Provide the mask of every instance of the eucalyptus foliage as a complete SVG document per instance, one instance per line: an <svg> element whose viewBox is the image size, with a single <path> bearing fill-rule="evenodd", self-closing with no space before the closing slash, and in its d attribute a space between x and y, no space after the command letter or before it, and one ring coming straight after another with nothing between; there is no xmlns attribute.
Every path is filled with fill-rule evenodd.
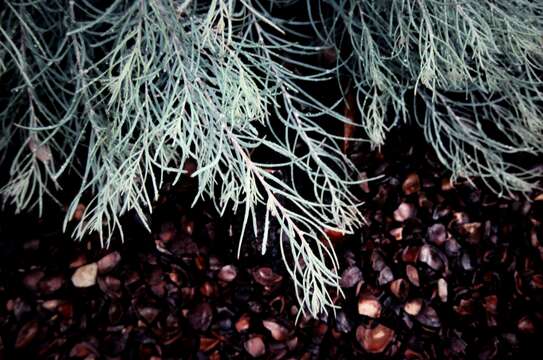
<svg viewBox="0 0 543 360"><path fill-rule="evenodd" d="M307 1L317 22L324 24L319 30L323 41L336 46L358 96L357 101L362 117L362 126L368 136L376 146L384 144L387 131L402 121L413 120L420 124L427 140L434 148L439 158L452 172L453 179L478 177L497 193L511 196L516 192L527 192L533 189L541 177L541 171L520 166L515 156L541 155L543 151L543 107L542 88L543 50L543 2L527 0L460 0L328 0L320 2ZM331 8L334 15L322 18L323 8Z"/></svg>
<svg viewBox="0 0 543 360"><path fill-rule="evenodd" d="M135 213L149 229L148 216L164 184L184 180L186 161L195 161L198 187L194 201L209 199L220 214L233 209L244 215L240 246L247 230L262 234L262 254L266 253L270 223L275 222L281 228L279 246L303 311L316 315L335 306L331 289L338 291L338 262L327 232L350 233L364 221L352 191L356 169L337 144L348 140L325 129L323 124L356 125L335 110L343 100L324 105L308 89L337 77L342 85L347 78L356 92L362 127L372 144L383 145L388 130L409 119L419 123L441 161L452 170L453 177L480 178L498 193L527 192L534 188L539 173L519 165L513 156L520 154L540 155L543 150L541 80L543 61L543 4L537 1L340 0L119 0L115 1L11 0L0 9L0 159L10 172L0 191L5 202L19 211L32 208L43 211L45 199L56 200L70 178L79 179L63 224L77 240L96 232L105 247L116 233L124 237L120 218L129 211ZM289 21L275 15L274 8L296 4L311 21ZM325 70L312 62L323 50L332 48L337 55L337 65ZM86 205L80 220L72 227L71 220L82 202ZM263 229L258 230L257 213L264 209Z"/></svg>
<svg viewBox="0 0 543 360"><path fill-rule="evenodd" d="M9 181L2 189L2 196L19 210L37 206L41 212L45 196L55 199L55 190L61 190L64 173L77 174L81 184L67 210L65 228L81 202L87 205L73 233L76 240L96 231L104 245L108 245L114 233L123 234L119 218L128 211L134 211L145 224L165 180L183 178L185 161L192 158L199 166L192 176L198 179L198 189L195 199L211 199L221 214L230 209L243 211L243 229L257 230L256 210L260 206L265 208L262 254L266 252L269 224L275 220L281 228L280 248L303 309L315 314L335 305L327 287L338 287L338 262L325 231L350 232L363 221L351 189L353 167L339 149L337 139L322 128L317 119L324 116L345 120L307 93L299 83L321 81L331 76L331 71L296 62L295 58L316 53L320 49L286 41L289 30L260 3L249 0L204 2L185 0L116 1L102 9L89 1L42 1L9 1L1 15L1 43L4 78L9 80L9 94L2 101L2 150L7 151L8 138L19 149L10 161ZM264 163L254 159L252 154L257 149L269 152ZM303 194L296 174L304 174Z"/></svg>

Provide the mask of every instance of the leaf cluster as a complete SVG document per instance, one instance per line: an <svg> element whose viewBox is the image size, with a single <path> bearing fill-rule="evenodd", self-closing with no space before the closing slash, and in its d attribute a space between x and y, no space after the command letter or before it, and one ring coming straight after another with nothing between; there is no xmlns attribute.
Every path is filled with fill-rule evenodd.
<svg viewBox="0 0 543 360"><path fill-rule="evenodd" d="M318 6L308 0L308 7L317 19L321 19L319 31L321 39L337 49L343 69L349 76L357 93L357 101L366 134L376 146L384 144L387 131L405 121L416 121L423 130L428 143L432 145L441 162L451 170L453 178L480 178L497 193L512 196L517 192L528 192L536 187L541 176L541 170L521 166L517 158L529 155L540 156L543 150L542 70L543 66L543 3L529 0L463 1L431 0L339 0L328 0ZM321 18L325 8L334 15Z"/></svg>
<svg viewBox="0 0 543 360"><path fill-rule="evenodd" d="M45 196L53 198L62 187L63 174L78 177L80 186L68 207L65 220L66 228L81 202L87 204L72 234L77 240L96 231L104 245L108 245L113 234L123 234L120 218L129 211L134 212L147 226L147 216L167 180L174 183L183 178L185 164L190 158L199 166L192 176L198 179L196 199L210 199L221 214L230 209L244 213L243 229L257 230L256 210L262 206L265 210L263 254L266 250L269 223L276 220L281 229L280 247L303 310L316 314L334 306L328 287L338 287L338 261L326 235L327 230L350 232L363 221L356 199L351 192L353 166L339 149L337 138L323 129L317 118L328 116L344 122L342 117L310 95L299 83L328 79L332 71L296 62L295 57L315 55L319 48L287 42L288 29L259 2L214 0L210 2L157 0L141 1L118 0L102 8L89 1L9 1L1 14L2 71L9 84L9 93L2 101L2 151L16 147L17 153L10 161L9 180L1 191L5 201L12 203L17 211L37 206L41 212ZM259 162L251 155L258 149L270 152L265 162ZM290 175L287 181L281 177L278 169ZM304 71L304 75L293 71L293 66ZM296 174L304 174L302 182Z"/></svg>

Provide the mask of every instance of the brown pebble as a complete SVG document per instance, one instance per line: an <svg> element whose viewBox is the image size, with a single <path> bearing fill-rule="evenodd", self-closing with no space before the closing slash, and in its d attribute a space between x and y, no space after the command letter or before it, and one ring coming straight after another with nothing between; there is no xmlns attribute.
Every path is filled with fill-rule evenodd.
<svg viewBox="0 0 543 360"><path fill-rule="evenodd" d="M533 288L538 289L543 289L543 275L539 274L533 274L531 278L530 284Z"/></svg>
<svg viewBox="0 0 543 360"><path fill-rule="evenodd" d="M358 314L366 316L373 318L379 318L381 313L381 305L377 298L372 295L368 294L363 294L360 298L358 302Z"/></svg>
<svg viewBox="0 0 543 360"><path fill-rule="evenodd" d="M438 246L440 246L444 244L447 240L447 231L444 225L439 223L431 226L428 230L428 240Z"/></svg>
<svg viewBox="0 0 543 360"><path fill-rule="evenodd" d="M121 260L121 256L119 252L117 250L106 255L99 260L98 259L97 265L98 273L103 274L107 273L113 270L118 264Z"/></svg>
<svg viewBox="0 0 543 360"><path fill-rule="evenodd" d="M44 271L38 270L32 270L24 276L23 281L23 283L26 288L34 291L37 290L39 282L45 275Z"/></svg>
<svg viewBox="0 0 543 360"><path fill-rule="evenodd" d="M373 328L370 328L363 325L358 326L356 333L356 338L361 345L367 352L374 353L378 353L383 352L393 339L395 333L392 329L380 324Z"/></svg>
<svg viewBox="0 0 543 360"><path fill-rule="evenodd" d="M54 276L46 277L41 280L38 285L39 290L44 293L46 294L50 294L55 292L59 290L63 286L64 282L64 278L62 276L58 275L59 276Z"/></svg>
<svg viewBox="0 0 543 360"><path fill-rule="evenodd" d="M61 303L61 301L57 299L52 299L44 301L42 304L41 304L43 308L47 310L52 311L56 310L57 308Z"/></svg>
<svg viewBox="0 0 543 360"><path fill-rule="evenodd" d="M460 224L460 233L465 236L466 236L469 243L473 244L477 244L480 242L482 235L482 224L479 222L474 222L470 223Z"/></svg>
<svg viewBox="0 0 543 360"><path fill-rule="evenodd" d="M402 261L406 262L407 263L412 263L417 262L420 249L419 247L415 246L406 246L402 252Z"/></svg>
<svg viewBox="0 0 543 360"><path fill-rule="evenodd" d="M157 308L149 307L145 307L138 310L139 315L149 324L150 324L156 319L159 314L159 310Z"/></svg>
<svg viewBox="0 0 543 360"><path fill-rule="evenodd" d="M256 282L264 286L272 286L276 285L282 281L282 276L274 273L272 269L268 267L261 267L253 271L253 277Z"/></svg>
<svg viewBox="0 0 543 360"><path fill-rule="evenodd" d="M91 264L84 265L78 268L74 273L71 280L74 286L78 288L84 288L89 287L95 285L96 281L98 268L96 263L89 263Z"/></svg>
<svg viewBox="0 0 543 360"><path fill-rule="evenodd" d="M422 308L422 303L423 305L422 299L417 298L409 301L404 305L404 311L408 314L412 316L417 316Z"/></svg>
<svg viewBox="0 0 543 360"><path fill-rule="evenodd" d="M525 316L520 319L517 324L517 328L523 333L525 333L530 334L535 332L535 327L533 323L529 318Z"/></svg>
<svg viewBox="0 0 543 360"><path fill-rule="evenodd" d="M360 269L356 266L352 266L348 268L347 268L342 274L340 281L340 286L346 288L351 288L358 284L362 279L362 273Z"/></svg>
<svg viewBox="0 0 543 360"><path fill-rule="evenodd" d="M91 344L88 342L84 341L74 345L71 349L69 355L71 358L88 359L96 359L98 354L96 348Z"/></svg>
<svg viewBox="0 0 543 360"><path fill-rule="evenodd" d="M444 265L440 257L439 257L437 249L436 249L431 246L426 244L421 247L418 260L423 263L424 263L434 270L436 271L440 271L443 269Z"/></svg>
<svg viewBox="0 0 543 360"><path fill-rule="evenodd" d="M82 218L85 212L86 207L84 204L80 203L76 206L76 208L73 214L72 220L75 221L80 221Z"/></svg>
<svg viewBox="0 0 543 360"><path fill-rule="evenodd" d="M287 338L288 334L288 330L283 326L272 320L265 320L263 321L262 322L263 326L268 330L269 330L273 338L278 341L283 341Z"/></svg>
<svg viewBox="0 0 543 360"><path fill-rule="evenodd" d="M394 280L394 276L390 267L386 266L380 271L378 281L380 285L384 285L389 283Z"/></svg>
<svg viewBox="0 0 543 360"><path fill-rule="evenodd" d="M403 237L403 229L402 227L398 227L398 228L393 229L389 232L391 236L393 236L396 241L401 241Z"/></svg>
<svg viewBox="0 0 543 360"><path fill-rule="evenodd" d="M390 285L390 289L393 294L399 299L404 299L407 295L409 290L409 286L407 282L403 279L395 279Z"/></svg>
<svg viewBox="0 0 543 360"><path fill-rule="evenodd" d="M441 185L441 190L446 192L454 189L454 187L452 183L449 178L446 178L442 180Z"/></svg>
<svg viewBox="0 0 543 360"><path fill-rule="evenodd" d="M406 274L410 282L417 287L420 286L420 281L418 271L414 266L408 264L406 267Z"/></svg>
<svg viewBox="0 0 543 360"><path fill-rule="evenodd" d="M200 351L205 352L207 352L213 350L220 342L220 340L216 338L211 338L203 336L201 336L199 340L200 340L199 347Z"/></svg>
<svg viewBox="0 0 543 360"><path fill-rule="evenodd" d="M489 295L484 298L484 301L483 306L488 313L492 314L496 314L497 312L498 297L495 295Z"/></svg>
<svg viewBox="0 0 543 360"><path fill-rule="evenodd" d="M402 189L405 195L410 195L416 193L420 191L420 180L419 176L415 173L410 173L404 181L402 185Z"/></svg>
<svg viewBox="0 0 543 360"><path fill-rule="evenodd" d="M214 297L217 292L217 289L215 285L209 281L205 281L200 287L200 293L205 297Z"/></svg>
<svg viewBox="0 0 543 360"><path fill-rule="evenodd" d="M412 218L416 215L416 211L415 207L411 204L407 203L401 203L397 209L395 210L393 215L394 219L395 220L399 222L403 222L407 220L408 219Z"/></svg>
<svg viewBox="0 0 543 360"><path fill-rule="evenodd" d="M37 321L31 320L23 325L20 329L17 335L15 342L15 349L19 349L27 347L35 338L39 330L39 326Z"/></svg>
<svg viewBox="0 0 543 360"><path fill-rule="evenodd" d="M264 342L260 336L253 336L248 340L244 343L244 347L247 352L250 356L254 358L262 356L266 353L266 348Z"/></svg>
<svg viewBox="0 0 543 360"><path fill-rule="evenodd" d="M211 307L208 303L202 303L198 305L187 314L188 319L193 329L200 331L206 331L211 324L213 317L213 311Z"/></svg>
<svg viewBox="0 0 543 360"><path fill-rule="evenodd" d="M237 270L235 266L231 265L224 265L220 270L218 274L218 278L222 281L227 282L232 282L237 276Z"/></svg>
<svg viewBox="0 0 543 360"><path fill-rule="evenodd" d="M448 288L446 280L442 278L441 277L438 281L438 295L442 302L447 302L448 294Z"/></svg>
<svg viewBox="0 0 543 360"><path fill-rule="evenodd" d="M422 310L417 316L416 318L422 325L433 328L439 328L441 325L439 317L436 311L430 306L425 306Z"/></svg>
<svg viewBox="0 0 543 360"><path fill-rule="evenodd" d="M243 314L238 320L235 324L235 328L238 333L240 333L249 329L250 325L250 319L249 315L245 314Z"/></svg>

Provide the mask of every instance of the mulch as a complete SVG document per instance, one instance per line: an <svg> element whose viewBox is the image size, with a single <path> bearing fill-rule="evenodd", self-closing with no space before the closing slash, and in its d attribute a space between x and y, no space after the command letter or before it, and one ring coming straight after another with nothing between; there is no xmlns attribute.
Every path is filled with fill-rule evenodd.
<svg viewBox="0 0 543 360"><path fill-rule="evenodd" d="M350 154L363 177L384 176L359 188L367 225L357 234L333 237L342 268L343 296L337 296L338 312L315 319L299 316L292 285L277 253L260 256L257 242L245 241L241 258L236 258L239 219L232 214L220 219L209 203L189 207L195 184L169 189L156 205L150 235L134 219L127 219L126 242L114 241L109 249L101 249L95 238L78 244L59 231L62 215L52 209L39 220L33 215L2 215L0 222L0 358L159 359L354 359L537 359L543 333L543 236L541 228L543 199L525 198L511 199L499 198L480 186L478 190L466 181L451 185L447 172L421 142L399 135L384 148L372 151L354 145Z"/></svg>

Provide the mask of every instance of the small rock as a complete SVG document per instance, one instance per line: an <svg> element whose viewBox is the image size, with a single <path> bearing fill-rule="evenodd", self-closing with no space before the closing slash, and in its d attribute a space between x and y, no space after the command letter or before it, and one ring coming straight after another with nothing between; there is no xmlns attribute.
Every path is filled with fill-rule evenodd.
<svg viewBox="0 0 543 360"><path fill-rule="evenodd" d="M59 305L57 309L58 313L65 319L69 319L71 320L73 318L74 308L73 304L68 302L64 302L60 304Z"/></svg>
<svg viewBox="0 0 543 360"><path fill-rule="evenodd" d="M431 268L436 271L440 271L443 269L444 265L438 254L437 250L429 245L426 244L421 247L419 254L419 261L427 265Z"/></svg>
<svg viewBox="0 0 543 360"><path fill-rule="evenodd" d="M292 351L293 350L298 346L298 337L294 337L292 338L286 342L288 349Z"/></svg>
<svg viewBox="0 0 543 360"><path fill-rule="evenodd" d="M163 243L167 243L173 240L176 234L176 230L175 226L171 223L165 223L161 225L161 229L159 233L159 238Z"/></svg>
<svg viewBox="0 0 543 360"><path fill-rule="evenodd" d="M382 256L378 251L373 251L370 259L372 268L375 271L381 271L386 265Z"/></svg>
<svg viewBox="0 0 543 360"><path fill-rule="evenodd" d="M149 324L150 324L156 319L159 314L159 310L157 308L151 307L146 307L139 309L139 315Z"/></svg>
<svg viewBox="0 0 543 360"><path fill-rule="evenodd" d="M89 263L91 264L84 265L78 268L74 273L71 280L74 286L80 288L84 288L89 287L95 285L98 269L97 263Z"/></svg>
<svg viewBox="0 0 543 360"><path fill-rule="evenodd" d="M240 333L249 329L250 325L250 319L249 315L245 314L241 316L235 324L235 328L238 333Z"/></svg>
<svg viewBox="0 0 543 360"><path fill-rule="evenodd" d="M237 276L237 270L235 266L231 265L224 265L220 270L218 274L218 278L222 281L227 282L232 282Z"/></svg>
<svg viewBox="0 0 543 360"><path fill-rule="evenodd" d="M390 267L386 266L380 271L378 281L380 285L384 285L394 280L394 276Z"/></svg>
<svg viewBox="0 0 543 360"><path fill-rule="evenodd" d="M418 259L420 248L416 246L406 246L402 252L402 261L406 262L407 263L413 263L417 261Z"/></svg>
<svg viewBox="0 0 543 360"><path fill-rule="evenodd" d="M535 327L533 322L529 318L525 316L520 319L517 324L517 328L523 333L525 333L530 334L535 332Z"/></svg>
<svg viewBox="0 0 543 360"><path fill-rule="evenodd" d="M463 269L467 271L469 271L473 270L473 268L470 257L467 253L464 253L461 258L461 264Z"/></svg>
<svg viewBox="0 0 543 360"><path fill-rule="evenodd" d="M445 244L445 252L450 256L455 256L459 254L461 249L461 247L457 240L453 238L450 238Z"/></svg>
<svg viewBox="0 0 543 360"><path fill-rule="evenodd" d="M412 173L407 176L402 185L402 189L405 194L406 195L410 195L414 193L416 193L420 191L420 180L419 176L415 173Z"/></svg>
<svg viewBox="0 0 543 360"><path fill-rule="evenodd" d="M17 335L15 343L15 349L21 349L27 347L35 338L38 333L39 329L38 322L34 320L31 320L23 325L20 329Z"/></svg>
<svg viewBox="0 0 543 360"><path fill-rule="evenodd" d="M497 312L498 297L495 295L489 295L484 298L484 301L483 306L488 313L492 314L496 314Z"/></svg>
<svg viewBox="0 0 543 360"><path fill-rule="evenodd" d="M193 329L200 331L206 331L211 324L213 317L213 311L211 307L208 303L201 303L192 310L188 315L188 319Z"/></svg>
<svg viewBox="0 0 543 360"><path fill-rule="evenodd" d="M79 254L76 256L70 261L69 266L70 269L76 269L88 263L88 260L85 254Z"/></svg>
<svg viewBox="0 0 543 360"><path fill-rule="evenodd" d="M217 288L215 284L214 284L209 281L205 281L200 287L200 292L203 296L208 297L214 297L217 292Z"/></svg>
<svg viewBox="0 0 543 360"><path fill-rule="evenodd" d="M113 299L118 299L122 296L121 289L122 284L120 280L113 276L107 275L106 277L97 279L98 287L110 297Z"/></svg>
<svg viewBox="0 0 543 360"><path fill-rule="evenodd" d="M393 229L389 232L391 236L393 236L396 241L401 241L403 238L403 229L402 227L398 227Z"/></svg>
<svg viewBox="0 0 543 360"><path fill-rule="evenodd" d="M398 279L393 281L390 285L390 289L393 294L399 299L404 299L407 295L409 290L409 286L407 282L403 279Z"/></svg>
<svg viewBox="0 0 543 360"><path fill-rule="evenodd" d="M274 321L270 320L264 320L262 323L265 328L271 332L272 338L278 341L283 341L287 338L288 334L288 330L283 326Z"/></svg>
<svg viewBox="0 0 543 360"><path fill-rule="evenodd" d="M420 281L418 271L414 266L408 264L406 267L406 274L410 282L417 287L420 286Z"/></svg>
<svg viewBox="0 0 543 360"><path fill-rule="evenodd" d="M99 273L102 274L109 272L115 268L120 261L121 260L121 256L119 252L117 250L106 255L100 259L97 263L97 268Z"/></svg>
<svg viewBox="0 0 543 360"><path fill-rule="evenodd" d="M448 289L446 280L442 278L441 277L438 281L438 294L442 302L447 302L448 294Z"/></svg>
<svg viewBox="0 0 543 360"><path fill-rule="evenodd" d="M69 355L71 358L86 359L93 359L98 358L98 352L94 346L88 342L84 341L74 345L70 351Z"/></svg>
<svg viewBox="0 0 543 360"><path fill-rule="evenodd" d="M346 313L343 311L338 311L336 318L335 317L336 329L340 332L345 333L349 333L352 329L352 327L348 318L347 317Z"/></svg>
<svg viewBox="0 0 543 360"><path fill-rule="evenodd" d="M431 226L428 230L428 240L438 246L440 246L444 244L447 240L447 231L444 225L439 223Z"/></svg>
<svg viewBox="0 0 543 360"><path fill-rule="evenodd" d="M360 269L356 266L351 266L343 272L342 276L340 280L340 286L346 288L351 288L358 284L362 279L362 273Z"/></svg>
<svg viewBox="0 0 543 360"><path fill-rule="evenodd" d="M202 336L200 336L199 350L203 352L208 352L214 349L220 342L220 340L216 338L210 338Z"/></svg>
<svg viewBox="0 0 543 360"><path fill-rule="evenodd" d="M438 315L436 311L430 306L426 306L417 316L416 319L423 325L428 327L437 328L441 326L440 320Z"/></svg>
<svg viewBox="0 0 543 360"><path fill-rule="evenodd" d="M356 333L356 337L358 341L367 352L374 353L378 353L383 352L392 340L395 334L393 330L383 325L380 324L373 328L369 328L362 325L358 326Z"/></svg>
<svg viewBox="0 0 543 360"><path fill-rule="evenodd" d="M77 205L72 218L73 221L80 221L82 218L85 212L86 208L85 204L80 203Z"/></svg>
<svg viewBox="0 0 543 360"><path fill-rule="evenodd" d="M419 193L418 202L419 207L425 209L430 210L432 209L434 205L433 203L428 197L425 193Z"/></svg>
<svg viewBox="0 0 543 360"><path fill-rule="evenodd" d="M47 300L45 301L41 304L43 308L49 311L53 311L57 309L57 308L61 303L61 301L57 299L50 299L52 300Z"/></svg>
<svg viewBox="0 0 543 360"><path fill-rule="evenodd" d="M284 296L283 295L279 295L277 296L269 302L270 308L280 314L284 312L285 306L286 301Z"/></svg>
<svg viewBox="0 0 543 360"><path fill-rule="evenodd" d="M543 289L543 275L541 274L533 274L530 281L530 285L535 289Z"/></svg>
<svg viewBox="0 0 543 360"><path fill-rule="evenodd" d="M23 281L24 286L29 289L34 291L38 289L38 285L40 281L45 275L44 271L38 270L32 270L24 276Z"/></svg>
<svg viewBox="0 0 543 360"><path fill-rule="evenodd" d="M441 185L441 190L446 192L454 189L454 186L449 178L446 178L442 180Z"/></svg>
<svg viewBox="0 0 543 360"><path fill-rule="evenodd" d="M250 356L254 358L262 356L266 353L266 348L264 342L260 336L254 336L248 340L244 343L244 347L247 352Z"/></svg>
<svg viewBox="0 0 543 360"><path fill-rule="evenodd" d="M403 222L408 219L412 218L416 215L416 211L415 207L411 204L407 203L401 203L397 209L395 210L393 215L394 219L395 220L399 222Z"/></svg>
<svg viewBox="0 0 543 360"><path fill-rule="evenodd" d="M344 239L345 235L345 232L337 230L331 229L325 229L325 233L329 240L333 242L331 243L337 243Z"/></svg>
<svg viewBox="0 0 543 360"><path fill-rule="evenodd" d="M460 224L460 233L467 237L468 242L472 244L476 244L480 242L482 235L482 224L479 222L474 222L470 223Z"/></svg>
<svg viewBox="0 0 543 360"><path fill-rule="evenodd" d="M463 316L472 315L474 312L474 304L473 300L469 299L460 299L459 304L454 306L453 307L454 311L460 315Z"/></svg>
<svg viewBox="0 0 543 360"><path fill-rule="evenodd" d="M64 284L64 278L60 275L56 276L52 276L46 277L41 280L38 285L39 291L46 294L50 294L55 292L62 288Z"/></svg>
<svg viewBox="0 0 543 360"><path fill-rule="evenodd" d="M261 267L253 271L253 277L255 281L261 285L270 287L276 285L282 281L282 276L274 273L272 269L268 267Z"/></svg>
<svg viewBox="0 0 543 360"><path fill-rule="evenodd" d="M381 313L381 305L377 298L369 294L365 294L360 297L358 304L358 314L366 316L373 318L379 318Z"/></svg>
<svg viewBox="0 0 543 360"><path fill-rule="evenodd" d="M422 303L423 305L422 299L417 298L409 301L404 305L404 311L408 314L412 316L417 316L422 308Z"/></svg>

